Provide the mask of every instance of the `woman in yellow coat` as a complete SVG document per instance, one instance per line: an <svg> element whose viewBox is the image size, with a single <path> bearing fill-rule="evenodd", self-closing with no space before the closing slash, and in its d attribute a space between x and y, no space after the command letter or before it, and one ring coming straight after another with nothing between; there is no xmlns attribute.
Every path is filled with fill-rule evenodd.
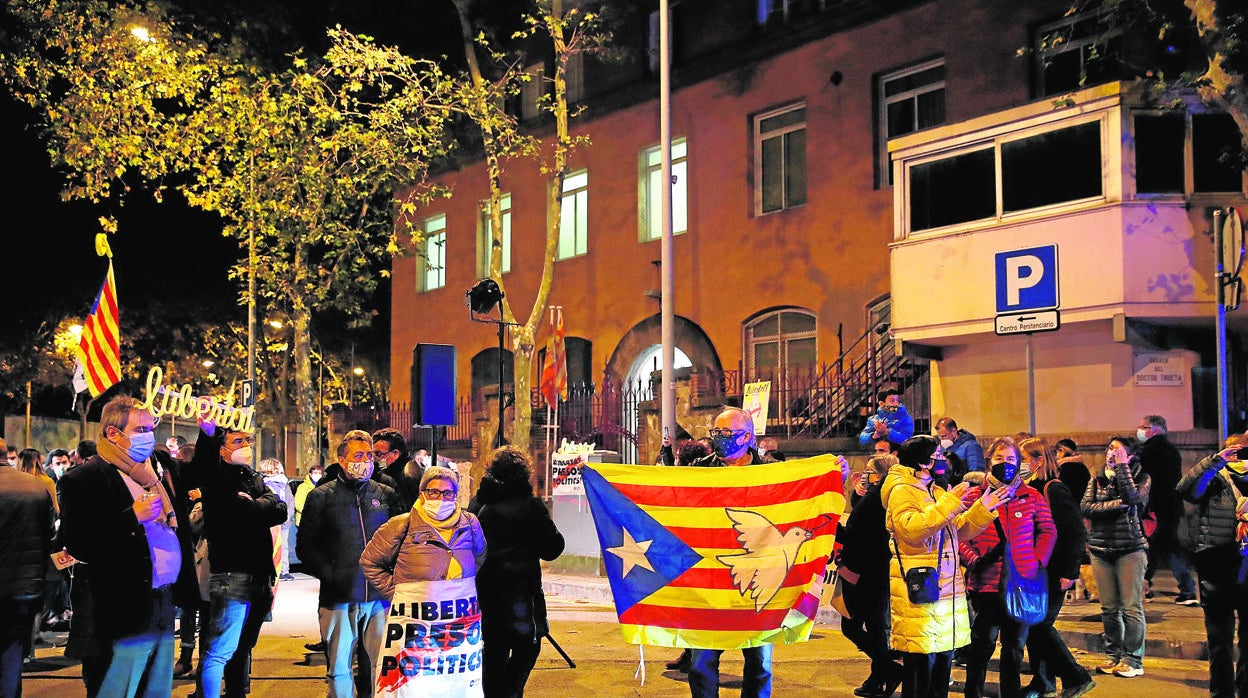
<svg viewBox="0 0 1248 698"><path fill-rule="evenodd" d="M995 517L994 511L1008 495L1006 487L988 491L968 507L961 500L970 483L961 483L949 491L933 483L933 465L945 458L936 438L922 434L904 441L899 451L899 465L892 466L880 491L886 512L886 526L892 535L890 572L891 648L903 654L902 698L947 697L953 650L970 642L970 629L965 586L957 555L959 540L972 538L990 525ZM926 601L921 594L912 602L905 575L922 576L922 567L934 570Z"/></svg>

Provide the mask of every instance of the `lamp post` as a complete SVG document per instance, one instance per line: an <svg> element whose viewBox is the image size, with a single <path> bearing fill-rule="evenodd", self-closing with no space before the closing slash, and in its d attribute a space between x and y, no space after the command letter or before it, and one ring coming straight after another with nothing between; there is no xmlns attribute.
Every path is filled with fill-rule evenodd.
<svg viewBox="0 0 1248 698"><path fill-rule="evenodd" d="M494 444L495 449L503 445L503 429L506 404L504 393L504 327L515 324L504 321L501 302L505 294L493 279L483 278L466 293L471 320L478 322L497 324L499 370L498 371L498 429ZM484 314L490 312L497 304L499 311L499 320L494 320L477 318L475 314Z"/></svg>

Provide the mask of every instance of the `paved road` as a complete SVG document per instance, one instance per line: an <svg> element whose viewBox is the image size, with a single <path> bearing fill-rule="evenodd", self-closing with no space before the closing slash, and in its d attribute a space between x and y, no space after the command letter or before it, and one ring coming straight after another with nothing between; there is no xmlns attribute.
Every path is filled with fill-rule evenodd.
<svg viewBox="0 0 1248 698"><path fill-rule="evenodd" d="M550 598L553 637L578 665L573 670L550 646L545 647L529 683L528 695L536 697L621 696L660 697L689 696L684 676L663 669L663 664L678 652L667 648L645 647L645 682L637 671L642 648L623 643L611 608L599 604ZM324 695L323 664L308 664L302 644L315 640L316 581L298 574L298 581L282 583L273 621L265 626L253 663L253 698L298 698ZM819 625L811 642L775 649L775 695L780 696L850 696L867 672L867 662L835 628ZM1145 658L1146 676L1134 679L1098 678L1098 688L1090 695L1110 697L1167 696L1206 696L1207 665L1201 661ZM60 698L84 695L78 664L66 661L59 647L40 646L25 676L23 695L29 698ZM726 652L723 661L724 696L737 695L741 666L739 653ZM193 682L177 681L174 695L180 698L193 690ZM1092 666L1100 657L1082 654L1081 661Z"/></svg>

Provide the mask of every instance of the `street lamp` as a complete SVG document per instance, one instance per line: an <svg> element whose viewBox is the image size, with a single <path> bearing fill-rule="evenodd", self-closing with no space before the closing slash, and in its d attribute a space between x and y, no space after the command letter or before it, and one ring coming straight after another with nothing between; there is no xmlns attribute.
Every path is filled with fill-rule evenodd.
<svg viewBox="0 0 1248 698"><path fill-rule="evenodd" d="M499 372L498 373L498 429L494 444L496 448L503 446L503 430L506 401L504 393L504 326L518 324L506 322L503 318L503 310L501 304L504 294L495 280L488 278L483 278L466 293L471 320L478 322L497 324ZM475 314L484 314L490 312L497 304L499 311L499 320L477 318Z"/></svg>

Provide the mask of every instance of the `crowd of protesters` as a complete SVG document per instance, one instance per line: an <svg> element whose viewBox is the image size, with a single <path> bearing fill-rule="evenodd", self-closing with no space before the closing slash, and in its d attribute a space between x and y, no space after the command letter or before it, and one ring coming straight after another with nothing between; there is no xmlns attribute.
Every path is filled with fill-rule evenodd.
<svg viewBox="0 0 1248 698"><path fill-rule="evenodd" d="M202 422L195 445L176 435L157 445L154 418L132 397L117 397L104 406L97 439L47 453L6 448L13 468L0 468L0 516L9 537L0 557L0 696L19 695L21 670L41 632L69 629L66 655L80 659L87 696L170 696L175 676L195 675L197 696L245 695L250 689L251 654L281 579L289 579L291 525L298 527L298 560L319 582L320 641L308 649L325 653L328 696L372 695L386 619L396 590L420 581L471 580L480 596L484 644L482 674L485 696L521 695L548 629L539 562L560 555L564 539L532 489L530 456L509 446L496 450L470 503L458 470L409 451L399 431L346 433L327 468L317 463L293 492L281 461L266 459L253 471L253 435ZM1145 600L1154 597L1151 581L1161 565L1176 577L1178 605L1202 605L1208 639L1211 696L1248 693L1248 660L1235 646L1244 639L1248 561L1248 435L1231 435L1219 450L1185 471L1160 415L1145 416L1133 437L1115 436L1105 445L1103 464L1068 438L1054 443L1024 432L983 443L947 416L934 423L934 435L917 434L895 391L885 391L860 437L873 451L866 468L849 479L851 512L842 523L835 565L843 593L842 631L871 661L856 696L947 696L954 664L966 666L965 696L983 696L992 655L1000 647L999 696L1080 696L1095 688L1094 674L1127 679L1144 675ZM776 446L756 440L748 413L726 407L706 439L664 440L660 464L693 466L776 463ZM1106 657L1095 667L1080 666L1053 625L1065 601L1080 597L1100 603ZM717 696L719 650L692 650L668 665L687 674L693 696ZM743 695L771 695L771 647L747 648ZM1022 579L1037 580L1046 592L1039 608L1022 609L1011 592Z"/></svg>

